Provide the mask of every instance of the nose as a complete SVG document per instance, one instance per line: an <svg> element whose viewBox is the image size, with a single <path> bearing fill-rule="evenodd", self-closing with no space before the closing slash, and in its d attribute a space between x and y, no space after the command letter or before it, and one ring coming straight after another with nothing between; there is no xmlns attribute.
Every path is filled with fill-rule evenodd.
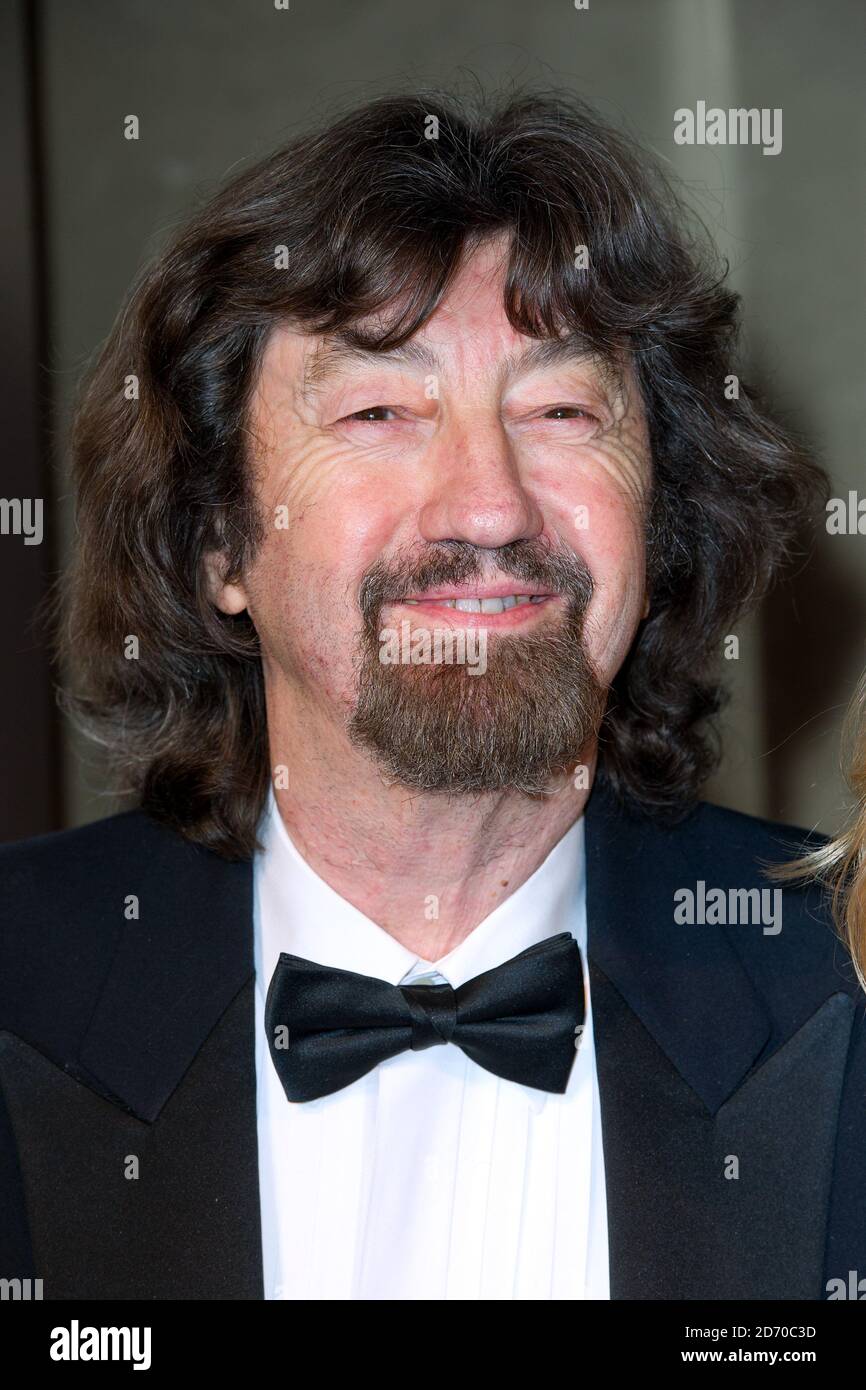
<svg viewBox="0 0 866 1390"><path fill-rule="evenodd" d="M521 476L513 448L506 431L499 419L482 425L476 417L471 426L453 430L440 441L436 457L431 460L431 491L419 514L419 530L428 542L459 540L484 548L494 549L522 539L536 539L541 533L545 524L540 509Z"/></svg>

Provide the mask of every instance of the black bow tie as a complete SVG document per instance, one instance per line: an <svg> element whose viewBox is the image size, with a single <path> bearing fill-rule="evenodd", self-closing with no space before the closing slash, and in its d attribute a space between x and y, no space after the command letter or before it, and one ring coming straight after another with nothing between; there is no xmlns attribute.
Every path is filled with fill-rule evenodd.
<svg viewBox="0 0 866 1390"><path fill-rule="evenodd" d="M584 994L580 950L572 935L563 932L533 946L499 966L469 980L455 990L449 985L393 985L380 979L322 965L282 952L268 990L265 1019L270 1053L288 1099L292 1102L313 1100L351 1084L386 1059L403 1052L453 1042L478 1065L503 1078L559 1094L566 1089L584 1016Z"/></svg>

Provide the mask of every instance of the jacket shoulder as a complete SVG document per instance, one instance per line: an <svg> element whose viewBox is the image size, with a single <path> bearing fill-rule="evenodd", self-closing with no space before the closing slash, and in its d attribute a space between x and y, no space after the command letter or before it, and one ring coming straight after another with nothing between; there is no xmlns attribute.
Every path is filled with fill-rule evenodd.
<svg viewBox="0 0 866 1390"><path fill-rule="evenodd" d="M770 870L789 863L827 842L827 837L807 829L729 809L709 802L699 802L678 819L662 821L617 800L607 786L601 786L601 795L589 798L590 845L598 866L614 863L616 872L604 877L604 890L614 898L636 892L644 909L674 926L672 903L681 904L683 924L689 922L694 909L695 923L677 928L690 931L695 953L714 931L725 936L761 991L774 997L787 991L818 1003L836 990L862 995L850 955L833 918L830 892L812 877L777 879Z"/></svg>
<svg viewBox="0 0 866 1390"><path fill-rule="evenodd" d="M224 885L227 863L211 852L195 845L137 808L81 826L0 845L0 1026L49 1051L62 1049L61 1037L83 1033L124 931L139 931L155 954L167 935L177 934L192 909L207 912Z"/></svg>
<svg viewBox="0 0 866 1390"><path fill-rule="evenodd" d="M800 993L816 1000L839 989L863 1000L850 953L833 916L831 894L827 887L806 872L792 878L775 878L771 870L792 863L828 842L829 837L814 830L750 815L703 801L682 825L680 848L695 877L704 879L706 893L714 886L726 894L751 892L763 913L761 930L750 931L737 922L727 922L726 935L763 990L770 995L788 991L792 999Z"/></svg>
<svg viewBox="0 0 866 1390"><path fill-rule="evenodd" d="M161 871L182 872L184 863L190 863L197 852L196 848L137 808L77 827L0 845L0 933L12 930L20 942L25 929L51 918L67 932L82 926L92 940L111 917L114 921L115 893L123 889L133 894L136 881Z"/></svg>
<svg viewBox="0 0 866 1390"><path fill-rule="evenodd" d="M697 845L715 844L723 852L754 854L767 858L768 863L779 863L789 861L827 842L828 837L814 830L745 813L709 802L699 802L683 823L686 835Z"/></svg>

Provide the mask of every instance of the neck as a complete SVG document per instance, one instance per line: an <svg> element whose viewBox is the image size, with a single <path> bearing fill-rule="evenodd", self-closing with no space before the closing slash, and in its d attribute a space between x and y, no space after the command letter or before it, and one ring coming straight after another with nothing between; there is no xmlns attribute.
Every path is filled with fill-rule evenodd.
<svg viewBox="0 0 866 1390"><path fill-rule="evenodd" d="M315 715L300 724L269 710L271 768L287 767L287 777L274 780L278 811L294 844L314 871L343 897L407 948L426 959L437 960L458 945L473 929L530 877L584 810L589 790L575 787L571 774L555 779L547 796L530 798L510 790L480 795L429 793L386 785L372 757L322 727ZM575 762L586 766L591 784L597 759L596 741Z"/></svg>

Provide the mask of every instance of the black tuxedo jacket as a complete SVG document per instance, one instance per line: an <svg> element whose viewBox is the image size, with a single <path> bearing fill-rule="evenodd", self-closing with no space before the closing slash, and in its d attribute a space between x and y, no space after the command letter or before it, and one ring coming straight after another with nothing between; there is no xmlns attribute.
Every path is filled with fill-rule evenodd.
<svg viewBox="0 0 866 1390"><path fill-rule="evenodd" d="M0 847L0 1278L42 1278L45 1299L259 1299L263 1297L256 1121L251 863L228 863L134 810L79 829ZM830 1279L866 1275L866 1036L863 993L816 890L785 889L781 933L768 935L760 924L678 925L674 920L676 890L766 888L760 865L789 855L795 831L704 804L674 829L661 829L621 813L603 786L595 787L586 812L588 948L605 1160L612 1298L619 1299L823 1299ZM124 916L129 895L139 898L138 920Z"/></svg>

